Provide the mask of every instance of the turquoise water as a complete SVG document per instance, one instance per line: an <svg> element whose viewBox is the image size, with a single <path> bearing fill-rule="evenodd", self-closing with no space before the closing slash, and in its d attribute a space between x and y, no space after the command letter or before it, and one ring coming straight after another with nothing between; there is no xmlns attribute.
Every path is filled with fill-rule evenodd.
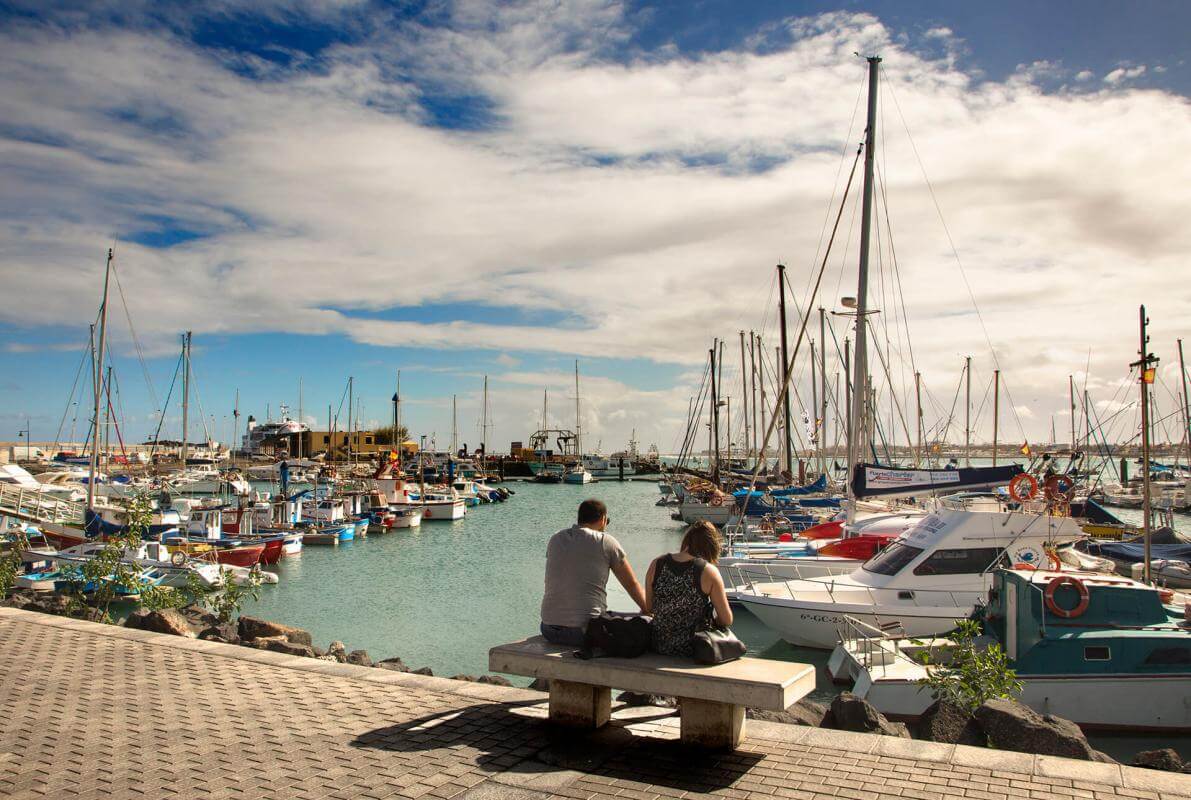
<svg viewBox="0 0 1191 800"><path fill-rule="evenodd" d="M299 558L285 559L275 567L282 580L276 585L262 587L260 600L245 607L245 612L308 629L322 646L337 638L351 649L367 649L374 660L399 655L411 668L429 666L439 675L487 673L487 648L538 632L546 542L553 533L572 524L579 501L595 496L609 505L610 533L619 539L640 579L656 555L677 549L684 526L670 519L671 508L655 506L660 495L653 481L607 481L584 486L507 483L516 494L505 503L470 508L465 519L453 522L424 522L421 528L374 535L337 547L306 547ZM782 642L747 612L738 614L737 632L753 652L777 658L825 663L827 654L800 650ZM618 610L636 610L614 577L609 584L610 606Z"/></svg>
<svg viewBox="0 0 1191 800"><path fill-rule="evenodd" d="M516 494L507 502L470 508L465 519L454 522L426 522L418 529L375 535L337 547L306 547L301 557L282 560L275 568L282 580L276 585L262 587L260 600L245 607L245 612L308 629L322 647L337 638L351 649L367 649L374 660L399 655L410 668L430 666L436 675L486 674L488 647L537 633L546 543L554 532L572 523L578 503L593 496L609 505L610 531L623 545L640 579L654 556L677 549L684 526L670 519L671 508L655 506L660 495L653 481L603 482L583 486L507 483ZM754 655L815 664L820 675L812 699L826 701L839 691L824 671L828 652L798 648L785 643L744 609L737 609L734 629ZM1191 758L1191 737L1119 737L1093 737L1096 746L1123 760L1142 749L1172 746ZM636 610L613 577L609 586L611 609Z"/></svg>

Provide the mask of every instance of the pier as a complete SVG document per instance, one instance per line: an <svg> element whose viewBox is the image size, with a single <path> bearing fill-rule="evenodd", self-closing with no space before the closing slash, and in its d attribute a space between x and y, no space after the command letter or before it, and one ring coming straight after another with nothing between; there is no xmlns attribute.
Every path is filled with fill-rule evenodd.
<svg viewBox="0 0 1191 800"><path fill-rule="evenodd" d="M816 800L830 798L954 798L1062 800L1066 798L1165 800L1191 799L1191 776L1121 766L754 721L741 749L729 754L692 750L677 743L678 721L671 708L614 710L614 723L596 734L581 735L546 724L544 693L368 668L0 608L0 641L6 654L0 668L0 795L15 800L47 796L121 799L135 797L274 798L422 798L478 800L680 800L710 796L735 800Z"/></svg>

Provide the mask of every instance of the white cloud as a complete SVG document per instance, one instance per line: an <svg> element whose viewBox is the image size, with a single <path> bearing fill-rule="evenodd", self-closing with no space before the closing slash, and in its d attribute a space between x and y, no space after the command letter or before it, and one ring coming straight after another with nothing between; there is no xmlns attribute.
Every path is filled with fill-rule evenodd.
<svg viewBox="0 0 1191 800"><path fill-rule="evenodd" d="M1075 80L1082 82L1088 81L1094 78L1094 73L1090 70L1082 70L1075 74Z"/></svg>
<svg viewBox="0 0 1191 800"><path fill-rule="evenodd" d="M878 19L861 13L786 21L791 41L768 48L683 55L668 49L617 60L608 54L628 40L634 20L619 3L496 5L477 1L449 5L450 27L385 27L356 44L332 47L315 70L269 68L262 81L237 56L197 49L165 33L13 27L0 32L0 115L11 134L0 141L0 266L6 297L0 320L25 327L83 323L96 306L103 252L113 238L154 226L154 214L207 236L164 250L118 243L120 273L142 341L171 352L180 326L204 335L272 331L343 335L369 344L461 348L545 352L647 359L692 367L677 392L644 392L592 382L592 422L625 439L636 409L657 426L680 425L711 336L733 336L754 327L775 344L772 264L787 258L796 293L804 292L843 153L855 147L864 68L853 52L880 52L884 59L880 164L901 274L894 276L884 233L872 300L891 324L900 318L900 280L918 367L944 410L950 407L963 356L972 353L984 380L992 373L987 344L933 205L941 204L1010 389L1023 407L1062 406L1068 373L1089 361L1092 376L1119 376L1131 359L1137 302L1150 302L1156 342L1191 336L1184 311L1191 297L1181 276L1191 232L1183 222L1191 165L1164 156L1191 146L1191 114L1185 97L1124 87L1146 67L1121 65L1104 91L1050 96L1029 80L975 83L948 58L933 60L898 42ZM462 319L425 323L353 317L354 311L426 303L478 302L573 312L576 327L483 324ZM492 125L449 132L427 125L427 92L480 95ZM819 302L854 293L856 236L849 208ZM503 413L531 425L541 412L529 385ZM907 348L891 328L895 384L904 389ZM923 183L915 152L923 158L935 195ZM1050 427L1018 411L1023 428Z"/></svg>
<svg viewBox="0 0 1191 800"><path fill-rule="evenodd" d="M1110 86L1117 86L1140 77L1145 74L1147 69L1146 65L1121 65L1108 73L1104 76L1103 81Z"/></svg>

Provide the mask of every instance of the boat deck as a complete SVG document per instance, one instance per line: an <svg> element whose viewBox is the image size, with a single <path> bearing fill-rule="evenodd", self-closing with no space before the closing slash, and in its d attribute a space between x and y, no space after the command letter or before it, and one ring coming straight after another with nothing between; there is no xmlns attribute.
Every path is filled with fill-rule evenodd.
<svg viewBox="0 0 1191 800"><path fill-rule="evenodd" d="M696 753L677 744L678 722L671 709L646 708L614 712L614 724L592 735L551 728L545 721L545 696L540 693L353 666L0 608L0 718L0 796L21 800L43 796L117 799L134 797L277 798L435 798L439 800L653 800L713 797L735 800L824 800L828 798L1071 798L1167 800L1191 796L1191 776L1056 758L754 722L741 750L720 754Z"/></svg>

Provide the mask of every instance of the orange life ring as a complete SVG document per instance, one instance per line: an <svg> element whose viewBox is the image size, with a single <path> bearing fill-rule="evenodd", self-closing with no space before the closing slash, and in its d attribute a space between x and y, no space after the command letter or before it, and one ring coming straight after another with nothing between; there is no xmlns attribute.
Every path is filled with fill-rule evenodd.
<svg viewBox="0 0 1191 800"><path fill-rule="evenodd" d="M721 495L716 494L712 496L709 500L709 505L714 507L718 507L722 506L724 501Z"/></svg>
<svg viewBox="0 0 1191 800"><path fill-rule="evenodd" d="M1075 488L1075 481L1067 475L1053 474L1046 478L1043 485L1046 498L1053 501L1069 499Z"/></svg>
<svg viewBox="0 0 1191 800"><path fill-rule="evenodd" d="M1063 575L1056 577L1049 582L1045 591L1045 603L1048 610L1055 615L1061 618L1067 619L1079 617L1087 610L1090 600L1090 594L1085 584L1077 578L1071 575ZM1079 601L1076 606L1071 609L1062 608L1054 600L1055 593L1062 585L1070 585L1076 589L1079 594Z"/></svg>
<svg viewBox="0 0 1191 800"><path fill-rule="evenodd" d="M1037 496L1039 489L1039 485L1037 481L1033 476L1026 473L1022 473L1013 477L1010 481L1008 487L1008 491L1011 498L1018 502L1024 502L1032 499ZM1023 484L1027 487L1023 493Z"/></svg>

